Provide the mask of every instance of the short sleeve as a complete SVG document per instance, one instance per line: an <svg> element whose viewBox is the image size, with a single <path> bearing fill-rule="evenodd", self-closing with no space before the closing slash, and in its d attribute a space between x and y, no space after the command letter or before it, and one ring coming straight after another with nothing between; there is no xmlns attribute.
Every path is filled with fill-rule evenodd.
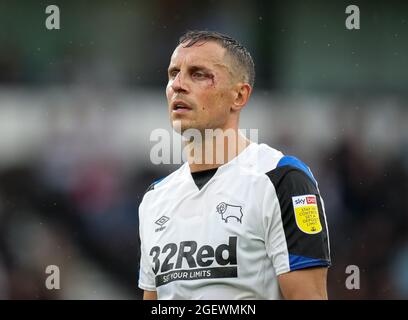
<svg viewBox="0 0 408 320"><path fill-rule="evenodd" d="M331 265L328 230L323 200L318 189L317 183L308 167L295 158L293 160L267 173L272 184L274 192L270 192L264 196L269 197L265 202L264 208L267 219L265 240L268 254L273 260L277 274L317 266L327 267Z"/></svg>
<svg viewBox="0 0 408 320"><path fill-rule="evenodd" d="M143 290L152 291L156 291L155 281L155 277L151 266L149 256L144 245L144 241L143 224L143 200L139 207L139 234L140 252L139 277L138 286Z"/></svg>

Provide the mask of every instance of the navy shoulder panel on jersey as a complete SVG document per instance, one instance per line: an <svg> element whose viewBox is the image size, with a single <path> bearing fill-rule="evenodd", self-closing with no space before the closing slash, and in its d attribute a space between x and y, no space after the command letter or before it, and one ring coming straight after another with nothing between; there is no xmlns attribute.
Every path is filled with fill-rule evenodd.
<svg viewBox="0 0 408 320"><path fill-rule="evenodd" d="M310 169L302 162L298 159L294 157L285 156L279 162L276 168L266 173L275 188L280 205L282 221L288 249L290 269L292 271L317 266L328 266L331 264L329 251L329 242L326 221L316 181Z"/></svg>
<svg viewBox="0 0 408 320"><path fill-rule="evenodd" d="M289 166L300 169L304 172L312 179L315 184L317 184L317 183L309 167L300 160L297 158L293 156L283 156L279 161L277 165L277 167Z"/></svg>

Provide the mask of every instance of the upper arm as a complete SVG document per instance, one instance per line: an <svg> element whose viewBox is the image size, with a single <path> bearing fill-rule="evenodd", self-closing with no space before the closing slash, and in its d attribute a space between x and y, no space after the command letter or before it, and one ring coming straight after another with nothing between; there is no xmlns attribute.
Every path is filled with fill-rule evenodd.
<svg viewBox="0 0 408 320"><path fill-rule="evenodd" d="M328 298L327 293L327 268L311 268L294 271L282 274L278 276L278 279L281 291L285 299L306 300L310 299L317 300L325 300Z"/></svg>
<svg viewBox="0 0 408 320"><path fill-rule="evenodd" d="M155 291L150 291L144 290L143 299L144 300L157 300L157 292Z"/></svg>
<svg viewBox="0 0 408 320"><path fill-rule="evenodd" d="M309 289L325 287L327 271L327 267L331 265L328 233L323 200L320 195L316 182L308 167L295 158L289 157L291 163L279 166L267 174L274 187L274 194L268 194L266 204L263 209L267 218L265 242L268 252L272 259L277 274L285 289L292 287L293 279L297 280L301 277L301 285L307 279L308 286L303 289Z"/></svg>

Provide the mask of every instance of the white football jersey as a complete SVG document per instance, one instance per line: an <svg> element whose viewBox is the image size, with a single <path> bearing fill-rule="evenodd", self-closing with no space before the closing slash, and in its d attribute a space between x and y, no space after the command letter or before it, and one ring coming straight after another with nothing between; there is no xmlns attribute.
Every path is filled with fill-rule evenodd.
<svg viewBox="0 0 408 320"><path fill-rule="evenodd" d="M329 241L324 206L315 180L309 168L295 157L285 156L280 152L264 144L252 143L233 160L215 169L192 173L187 162L168 176L152 185L145 194L139 208L141 251L139 286L142 290L157 291L158 299L282 299L277 277L281 274L304 268L330 265Z"/></svg>

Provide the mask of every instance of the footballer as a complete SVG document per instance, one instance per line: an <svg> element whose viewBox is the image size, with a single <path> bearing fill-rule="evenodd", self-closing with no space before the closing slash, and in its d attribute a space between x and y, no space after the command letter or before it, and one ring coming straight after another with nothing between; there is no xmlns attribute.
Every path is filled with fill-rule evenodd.
<svg viewBox="0 0 408 320"><path fill-rule="evenodd" d="M186 140L191 147L186 160L180 168L166 177L152 184L145 193L139 208L141 250L139 286L144 292L145 299L327 299L327 270L331 263L328 231L324 205L315 179L309 167L293 156L288 156L265 144L259 144L249 140L238 132L240 113L247 103L253 89L255 77L254 64L248 50L232 38L217 32L203 31L190 31L182 36L170 59L166 92L169 114L173 128L182 134L192 129L202 133L202 140ZM210 129L225 132L233 132L232 139L214 140L214 136L204 135ZM200 148L208 155L211 161L197 161ZM221 154L223 161L216 161Z"/></svg>

